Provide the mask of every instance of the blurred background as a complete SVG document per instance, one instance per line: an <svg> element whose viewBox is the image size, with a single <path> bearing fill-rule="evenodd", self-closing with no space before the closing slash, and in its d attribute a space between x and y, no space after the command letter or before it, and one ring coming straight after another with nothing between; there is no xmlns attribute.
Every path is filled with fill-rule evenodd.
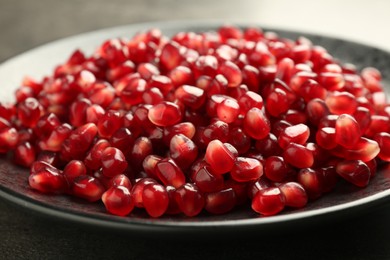
<svg viewBox="0 0 390 260"><path fill-rule="evenodd" d="M360 1L348 0L343 1L337 0L297 0L293 1L283 0L143 0L72 0L64 1L42 0L35 1L27 0L0 0L0 62L24 51L47 42L68 36L102 28L141 22L168 20L215 19L230 22L250 22L270 27L298 30L299 31L316 33L353 40L390 50L390 35L386 25L390 24L390 2L385 0Z"/></svg>
<svg viewBox="0 0 390 260"><path fill-rule="evenodd" d="M333 36L371 45L390 51L390 33L388 27L390 23L390 1L384 0L359 1L349 0L296 0L292 1L284 0L66 0L59 1L47 0L0 0L0 63L18 54L43 44L69 36L103 28L152 21L214 19L224 22L234 23L245 22L271 27ZM134 234L124 235L113 234L99 230L87 230L83 227L53 221L17 208L0 199L0 259L67 259L71 257L77 259L81 256L85 259L205 259L209 257L226 259L234 255L238 258L286 259L295 254L295 258L304 259L389 259L390 251L388 244L390 237L389 227L390 205L385 210L369 211L367 216L359 216L349 222L331 226L327 229L307 231L300 234L286 234L281 237L276 233L272 236L265 236L261 234L253 239L224 241L222 245L214 242L210 244L201 241L191 242L182 241L171 244L156 240L153 243ZM278 253L286 255L281 258Z"/></svg>

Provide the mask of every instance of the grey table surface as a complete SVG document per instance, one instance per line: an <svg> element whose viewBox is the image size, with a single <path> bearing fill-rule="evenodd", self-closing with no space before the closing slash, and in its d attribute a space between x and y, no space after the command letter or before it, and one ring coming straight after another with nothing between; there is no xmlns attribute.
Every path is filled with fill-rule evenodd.
<svg viewBox="0 0 390 260"><path fill-rule="evenodd" d="M162 237L154 238L135 233L125 234L97 228L90 228L72 223L48 218L43 215L33 213L0 199L0 259L193 259L225 259L229 258L250 259L390 259L390 205L386 205L358 216L352 216L346 220L321 225L308 229L262 233L236 237L232 234L224 239L213 240L202 238L191 239L191 234L183 239L179 237L166 239ZM379 21L390 21L385 10L389 11L389 4L385 1L370 1L356 3L357 1L295 1L216 1L134 0L56 1L0 0L0 63L13 56L45 43L75 34L108 27L150 21L188 19L206 19L214 18L229 21L245 21L283 28L316 32L343 37L390 49L389 35L383 35L383 29L378 28Z"/></svg>

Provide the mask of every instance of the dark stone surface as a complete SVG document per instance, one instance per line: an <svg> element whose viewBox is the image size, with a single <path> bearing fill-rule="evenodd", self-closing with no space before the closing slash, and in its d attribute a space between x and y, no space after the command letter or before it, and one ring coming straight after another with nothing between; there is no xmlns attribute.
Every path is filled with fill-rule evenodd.
<svg viewBox="0 0 390 260"><path fill-rule="evenodd" d="M390 237L390 204L343 221L324 223L309 229L294 229L274 232L260 233L237 237L233 234L216 240L199 237L193 239L189 236L169 238L159 237L155 238L136 233L113 232L105 229L92 228L50 218L31 212L0 199L0 259L183 259L226 259L230 258L247 259L390 259L390 248L388 244ZM173 11L175 19L214 18L228 18L236 15L235 1L215 1L214 5L203 8L212 1L141 0L129 1L122 0L112 1L84 1L80 0L66 1L52 1L48 0L32 1L0 0L0 63L15 55L47 42L68 36L92 30L131 23L160 20L171 20ZM245 7L238 18L245 19Z"/></svg>

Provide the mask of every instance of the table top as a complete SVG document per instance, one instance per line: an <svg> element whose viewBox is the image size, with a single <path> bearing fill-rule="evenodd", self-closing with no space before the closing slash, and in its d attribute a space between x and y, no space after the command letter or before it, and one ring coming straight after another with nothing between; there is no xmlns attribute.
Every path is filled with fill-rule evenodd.
<svg viewBox="0 0 390 260"><path fill-rule="evenodd" d="M321 223L308 229L296 229L254 234L250 236L228 236L215 240L199 237L171 237L166 239L160 236L155 238L136 233L132 234L124 234L107 230L94 229L73 223L47 218L46 216L27 211L17 206L0 199L0 259L65 259L72 258L95 259L206 259L237 257L235 258L284 259L291 257L302 259L382 259L390 259L390 248L388 244L390 237L390 204L373 209L369 209L363 214L335 222ZM325 2L304 0L300 1L265 0L217 1L134 0L56 1L0 0L0 63L13 56L45 43L68 36L93 30L115 26L149 21L195 19L218 19L230 22L251 22L271 27L290 29L307 32L312 32L354 40L390 50L390 33L386 34L380 24L389 24L390 18L386 12L390 7L390 2L383 1L367 2L349 1L330 0Z"/></svg>

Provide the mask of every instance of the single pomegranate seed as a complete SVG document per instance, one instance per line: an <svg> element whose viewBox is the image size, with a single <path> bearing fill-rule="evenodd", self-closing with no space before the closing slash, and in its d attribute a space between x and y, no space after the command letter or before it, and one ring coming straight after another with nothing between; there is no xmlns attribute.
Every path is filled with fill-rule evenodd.
<svg viewBox="0 0 390 260"><path fill-rule="evenodd" d="M196 184L200 191L208 193L209 192L214 192L218 191L222 189L224 185L224 180L222 176L222 175L217 174L213 173L210 167L206 165L205 165L195 172L194 173L191 178L194 183Z"/></svg>
<svg viewBox="0 0 390 260"><path fill-rule="evenodd" d="M161 53L159 59L162 67L167 70L171 70L178 66L181 62L182 61L182 57L180 53L180 46L175 42L169 42L162 48Z"/></svg>
<svg viewBox="0 0 390 260"><path fill-rule="evenodd" d="M295 172L290 165L286 163L283 157L277 156L270 156L265 160L264 169L265 176L270 180L276 182L281 182L287 179L295 174Z"/></svg>
<svg viewBox="0 0 390 260"><path fill-rule="evenodd" d="M251 108L246 114L243 123L243 130L251 137L257 140L265 138L270 132L271 125L268 119L260 109L256 108Z"/></svg>
<svg viewBox="0 0 390 260"><path fill-rule="evenodd" d="M211 169L216 173L218 174L222 174L226 173L230 171L234 165L235 156L231 153L231 152L221 141L217 140L213 140L208 144L205 155L205 159L208 164L210 164Z"/></svg>
<svg viewBox="0 0 390 260"><path fill-rule="evenodd" d="M182 118L182 114L180 109L179 106L171 102L163 102L156 105L149 109L148 116L149 120L154 124L158 126L171 126L179 122Z"/></svg>
<svg viewBox="0 0 390 260"><path fill-rule="evenodd" d="M40 117L42 112L42 108L38 100L32 97L28 97L30 98L26 98L23 102L19 104L18 109L18 117L22 124L27 127L34 127L38 121Z"/></svg>
<svg viewBox="0 0 390 260"><path fill-rule="evenodd" d="M35 134L36 135L41 138L44 138L50 135L57 127L61 125L61 123L59 119L55 114L51 113L40 117L40 118L37 123L35 128L33 129Z"/></svg>
<svg viewBox="0 0 390 260"><path fill-rule="evenodd" d="M278 140L279 146L283 149L285 149L288 145L291 142L299 144L304 144L308 139L310 134L310 130L309 129L306 125L302 124L298 124L293 126L287 127L282 131L278 138Z"/></svg>
<svg viewBox="0 0 390 260"><path fill-rule="evenodd" d="M323 100L317 98L309 101L306 106L306 113L308 117L309 120L313 125L318 126L321 120L322 119L330 114L329 110Z"/></svg>
<svg viewBox="0 0 390 260"><path fill-rule="evenodd" d="M56 152L61 151L63 142L72 134L72 127L68 124L64 124L60 125L53 130L47 138L38 142L38 145L40 149L48 151L52 151Z"/></svg>
<svg viewBox="0 0 390 260"><path fill-rule="evenodd" d="M183 104L193 109L197 109L204 105L204 104L206 100L206 95L203 89L194 86L186 85L182 85L175 90L175 97L180 100Z"/></svg>
<svg viewBox="0 0 390 260"><path fill-rule="evenodd" d="M100 139L94 144L88 153L84 160L85 165L90 169L95 170L99 169L101 166L101 156L103 152L106 148L110 146L110 144L107 140L103 139Z"/></svg>
<svg viewBox="0 0 390 260"><path fill-rule="evenodd" d="M247 182L256 180L262 176L263 174L263 165L258 160L250 158L242 157L237 157L235 160L234 166L231 170L230 174L232 178L233 179L238 182Z"/></svg>
<svg viewBox="0 0 390 260"><path fill-rule="evenodd" d="M128 164L123 153L118 149L113 147L106 147L108 148L104 149L102 153L100 158L103 171L103 174L107 177L113 177L122 173L123 173L126 168L127 168Z"/></svg>
<svg viewBox="0 0 390 260"><path fill-rule="evenodd" d="M77 177L88 174L87 173L87 169L85 165L82 161L76 160L72 160L66 165L63 171L63 174L65 178L68 182L70 185Z"/></svg>
<svg viewBox="0 0 390 260"><path fill-rule="evenodd" d="M181 213L181 211L178 204L175 199L175 197L176 189L172 186L166 186L167 194L168 192L169 202L168 207L166 211L166 214L173 215Z"/></svg>
<svg viewBox="0 0 390 260"><path fill-rule="evenodd" d="M239 154L243 154L247 152L251 147L251 141L250 137L246 134L244 132L241 128L237 127L235 127L229 131L229 135L228 142L229 143L236 148Z"/></svg>
<svg viewBox="0 0 390 260"><path fill-rule="evenodd" d="M33 146L28 142L23 142L25 143L20 144L15 148L14 155L14 161L19 165L26 167L30 167L35 160L36 158L36 152Z"/></svg>
<svg viewBox="0 0 390 260"><path fill-rule="evenodd" d="M233 189L232 188L228 188L226 189L209 193L205 195L205 207L204 205L205 210L212 214L223 214L228 212L232 210L236 204L236 195Z"/></svg>
<svg viewBox="0 0 390 260"><path fill-rule="evenodd" d="M32 172L29 177L28 181L31 188L39 191L45 193L61 193L65 191L66 187L66 182L64 177L59 170L51 166L47 168L44 164L43 167Z"/></svg>
<svg viewBox="0 0 390 260"><path fill-rule="evenodd" d="M175 86L179 86L189 84L193 82L193 75L191 69L185 66L178 66L169 72L169 78L170 78L173 85Z"/></svg>
<svg viewBox="0 0 390 260"><path fill-rule="evenodd" d="M342 177L349 182L359 187L364 187L368 185L370 178L370 170L366 164L362 161L358 160L346 160L339 162L336 166L336 172Z"/></svg>
<svg viewBox="0 0 390 260"><path fill-rule="evenodd" d="M72 194L76 196L84 199L88 201L93 202L100 200L105 190L104 186L101 184L99 180L91 176L87 175L82 175L74 179L72 187Z"/></svg>
<svg viewBox="0 0 390 260"><path fill-rule="evenodd" d="M286 148L283 153L283 157L285 160L287 162L293 166L299 168L307 168L312 166L314 162L314 159L312 151L311 151L305 147L299 144L294 143L290 143Z"/></svg>
<svg viewBox="0 0 390 260"><path fill-rule="evenodd" d="M117 148L123 152L124 153L128 152L131 148L133 145L135 141L134 137L128 128L120 128L115 132L114 132L112 136L110 138L110 143L113 147Z"/></svg>
<svg viewBox="0 0 390 260"><path fill-rule="evenodd" d="M1 130L0 131L0 153L5 153L14 148L18 143L19 138L18 133L16 129L12 127L8 128L5 128Z"/></svg>
<svg viewBox="0 0 390 260"><path fill-rule="evenodd" d="M179 168L175 162L171 159L165 158L167 159L163 159L156 164L156 174L161 181L163 183L166 185L170 185L176 188L178 188L184 184L185 184L185 176L181 169Z"/></svg>
<svg viewBox="0 0 390 260"><path fill-rule="evenodd" d="M355 146L359 140L362 134L360 130L359 124L357 122L353 117L347 114L341 114L336 121L335 130L335 140L337 144L341 145L346 148L351 148Z"/></svg>
<svg viewBox="0 0 390 260"><path fill-rule="evenodd" d="M144 207L143 202L143 191L146 185L151 184L155 184L157 183L154 179L150 178L143 178L139 179L136 179L135 182L134 186L132 188L131 193L132 199L134 203L134 206L138 208L142 208Z"/></svg>
<svg viewBox="0 0 390 260"><path fill-rule="evenodd" d="M220 65L218 69L218 72L224 76L227 79L228 83L228 87L238 87L241 83L243 79L242 73L237 65L231 61L226 61Z"/></svg>
<svg viewBox="0 0 390 260"><path fill-rule="evenodd" d="M330 166L326 167L320 168L320 173L322 176L323 182L321 186L322 186L322 192L324 193L329 192L333 190L337 184L339 180L339 175L337 174L334 166Z"/></svg>
<svg viewBox="0 0 390 260"><path fill-rule="evenodd" d="M344 158L348 160L362 160L364 163L373 159L379 154L380 150L379 146L377 142L367 138L361 137L360 139L354 147L350 149L345 148L337 147L333 150L332 151L334 154L342 158Z"/></svg>
<svg viewBox="0 0 390 260"><path fill-rule="evenodd" d="M94 139L97 134L98 130L97 126L93 123L89 123L75 129L69 136L62 144L61 156L65 159L76 159L80 160L84 158Z"/></svg>
<svg viewBox="0 0 390 260"><path fill-rule="evenodd" d="M264 155L264 157L268 157L274 155L279 155L282 151L282 150L279 145L276 137L274 134L270 133L269 135L262 139L261 140L257 140L255 144L255 147L257 151Z"/></svg>
<svg viewBox="0 0 390 260"><path fill-rule="evenodd" d="M320 171L312 169L313 168L306 168L300 170L297 175L297 180L300 185L302 185L307 194L309 199L314 200L318 198L322 195L324 182L323 176Z"/></svg>
<svg viewBox="0 0 390 260"><path fill-rule="evenodd" d="M129 161L131 166L138 170L142 168L142 163L145 158L149 155L153 153L153 146L151 140L145 137L141 136L135 140L134 144L130 152L126 157Z"/></svg>
<svg viewBox="0 0 390 260"><path fill-rule="evenodd" d="M129 214L134 208L134 202L133 202L131 194L128 188L124 186L114 186L105 191L102 195L102 200L105 206L106 210L112 214L120 216L125 216Z"/></svg>
<svg viewBox="0 0 390 260"><path fill-rule="evenodd" d="M325 100L325 102L331 113L340 115L343 114L353 114L356 110L357 106L357 102L354 96L351 94L347 92L337 92L337 91L329 94Z"/></svg>
<svg viewBox="0 0 390 260"><path fill-rule="evenodd" d="M315 80L309 79L300 86L299 92L300 96L307 102L308 102L313 99L318 98L322 100L326 99L327 94L327 90L317 82Z"/></svg>
<svg viewBox="0 0 390 260"><path fill-rule="evenodd" d="M160 184L147 184L144 188L142 194L142 198L144 207L148 214L152 217L158 217L164 214L166 211L169 205L169 198L168 193L164 187Z"/></svg>
<svg viewBox="0 0 390 260"><path fill-rule="evenodd" d="M383 132L390 132L390 118L386 116L374 115L372 115L371 118L370 123L367 130L364 133L366 137L372 138L374 137L376 133Z"/></svg>
<svg viewBox="0 0 390 260"><path fill-rule="evenodd" d="M186 169L194 162L198 155L198 149L196 145L195 145L193 141L184 135L180 134L179 134L172 136L170 143L170 156L180 168L185 169Z"/></svg>
<svg viewBox="0 0 390 260"><path fill-rule="evenodd" d="M285 198L283 194L279 188L275 187L271 187L263 190L261 190L253 197L252 202L252 209L258 213L267 216L275 215L276 214L283 210L285 206Z"/></svg>
<svg viewBox="0 0 390 260"><path fill-rule="evenodd" d="M316 134L316 141L322 148L327 149L332 149L336 147L337 146L336 139L336 129L332 127L324 127L320 129L319 129Z"/></svg>
<svg viewBox="0 0 390 260"><path fill-rule="evenodd" d="M217 104L216 111L218 118L223 121L227 123L232 123L237 120L238 116L240 112L240 107L238 103L235 99L231 98L230 98L223 100L221 103Z"/></svg>
<svg viewBox="0 0 390 260"><path fill-rule="evenodd" d="M378 143L380 150L379 154L378 155L379 158L384 161L390 161L390 135L389 133L381 132L376 135L375 134L374 140Z"/></svg>
<svg viewBox="0 0 390 260"><path fill-rule="evenodd" d="M99 134L100 137L107 138L112 137L110 136L121 127L123 122L123 118L121 113L117 111L109 110L105 113L105 115L101 117L98 121L97 126Z"/></svg>
<svg viewBox="0 0 390 260"><path fill-rule="evenodd" d="M145 104L149 104L154 105L159 103L163 101L164 100L164 96L163 95L159 89L155 87L143 91L145 92L142 95L142 99Z"/></svg>
<svg viewBox="0 0 390 260"><path fill-rule="evenodd" d="M301 208L307 205L308 199L306 192L302 185L296 182L286 182L288 183L284 183L277 187L281 190L281 191L285 198L285 205L290 207L297 208Z"/></svg>
<svg viewBox="0 0 390 260"><path fill-rule="evenodd" d="M268 96L265 103L266 104L265 106L267 110L272 116L277 117L288 110L290 106L287 94L285 91L279 88L275 88Z"/></svg>
<svg viewBox="0 0 390 260"><path fill-rule="evenodd" d="M192 217L197 215L203 210L205 203L205 199L204 197L196 185L190 183L186 183L177 189L174 195L174 198L181 211L187 216Z"/></svg>
<svg viewBox="0 0 390 260"><path fill-rule="evenodd" d="M169 145L171 140L173 136L177 134L181 134L185 136L190 139L192 139L194 137L195 133L195 127L193 123L189 122L183 122L172 126L166 127L164 128L163 135L163 140L166 145Z"/></svg>

